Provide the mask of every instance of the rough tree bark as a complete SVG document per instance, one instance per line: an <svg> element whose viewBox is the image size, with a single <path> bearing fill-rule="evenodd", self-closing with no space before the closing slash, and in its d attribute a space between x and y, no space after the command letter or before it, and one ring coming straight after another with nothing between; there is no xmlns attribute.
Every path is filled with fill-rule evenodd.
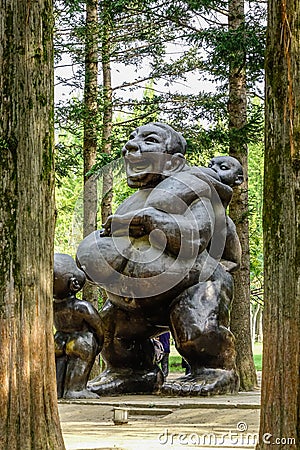
<svg viewBox="0 0 300 450"><path fill-rule="evenodd" d="M264 450L276 445L276 449L299 449L300 441L300 320L300 177L300 84L299 76L300 70L300 5L298 0L268 1L268 26L265 68L266 72L266 132L264 202L264 250L265 272L264 342L260 431L260 442L256 449Z"/></svg>
<svg viewBox="0 0 300 450"><path fill-rule="evenodd" d="M84 129L83 148L84 170L84 185L83 208L84 212L83 229L83 237L85 237L97 229L97 208L98 204L97 197L97 178L89 172L96 162L97 154L97 143L98 95L98 0L86 0L86 34L85 57L85 79L84 96L85 112ZM83 297L92 303L97 310L98 308L98 288L86 282L83 291Z"/></svg>
<svg viewBox="0 0 300 450"><path fill-rule="evenodd" d="M257 383L252 351L250 316L250 260L248 210L248 164L247 145L241 142L237 131L243 128L247 122L246 74L245 71L245 55L241 54L237 59L238 63L234 63L230 68L229 81L229 100L228 104L230 139L230 145L229 154L239 160L243 166L245 178L245 182L236 188L230 206L230 215L235 223L242 248L242 261L240 270L234 275L235 291L231 312L231 330L236 337L237 365L242 390L251 390ZM244 8L244 0L229 0L228 4L229 8L228 26L229 30L236 30L242 27L245 19Z"/></svg>
<svg viewBox="0 0 300 450"><path fill-rule="evenodd" d="M1 148L0 169L0 382L0 449L5 450L27 450L64 449L57 408L52 309L53 249L54 221L53 118L53 61L52 30L53 26L52 1L44 0L33 2L26 0L1 0L0 53L0 144Z"/></svg>

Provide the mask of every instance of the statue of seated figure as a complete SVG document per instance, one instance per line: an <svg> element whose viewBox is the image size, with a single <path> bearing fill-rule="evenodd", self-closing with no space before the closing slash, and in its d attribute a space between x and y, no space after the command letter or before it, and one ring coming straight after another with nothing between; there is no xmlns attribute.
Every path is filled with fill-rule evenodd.
<svg viewBox="0 0 300 450"><path fill-rule="evenodd" d="M101 354L106 364L106 370L88 384L88 388L99 395L116 393L153 392L160 389L167 394L192 395L206 395L236 392L239 384L235 364L234 338L229 329L229 313L233 292L232 270L236 269L240 262L240 245L234 228L229 230L226 209L232 195L232 188L223 182L217 171L212 168L189 167L184 157L186 140L170 126L160 123L151 123L137 128L131 135L123 150L128 186L139 189L121 204L114 215L109 217L102 230L93 232L82 241L78 247L76 257L78 266L84 271L88 279L106 290L108 298L100 314L103 324L104 342ZM163 376L154 359L154 352L151 339L169 329L172 334L178 351L191 367L191 374L174 382L163 383ZM223 256L228 253L228 267ZM231 241L231 250L226 249ZM232 180L236 177L232 169Z"/></svg>
<svg viewBox="0 0 300 450"><path fill-rule="evenodd" d="M57 392L58 398L98 398L98 395L92 392L86 388L89 376L97 354L99 353L103 343L103 338L102 321L96 309L88 302L83 300L77 299L75 295L83 286L86 279L85 275L77 266L71 256L64 254L56 253L54 256L54 269L53 292L54 300L53 304L54 312L54 323L56 330L54 338L55 344L56 373L57 383Z"/></svg>

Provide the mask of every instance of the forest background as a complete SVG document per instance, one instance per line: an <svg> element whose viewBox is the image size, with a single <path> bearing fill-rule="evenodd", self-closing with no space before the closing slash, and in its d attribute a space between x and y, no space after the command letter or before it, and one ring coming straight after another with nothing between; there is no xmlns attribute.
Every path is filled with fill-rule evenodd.
<svg viewBox="0 0 300 450"><path fill-rule="evenodd" d="M74 255L81 238L101 226L107 217L131 192L127 186L120 151L130 133L135 127L150 121L164 121L183 133L188 143L187 161L193 165L206 166L211 156L230 153L243 163L246 181L234 198L230 213L236 222L243 248L242 278L235 281L244 290L237 295L240 304L244 303L244 312L237 307L233 327L243 330L238 340L243 348L249 347L249 339L245 341L245 334L249 334L251 342L262 339L263 273L262 202L263 178L263 69L265 38L266 4L260 0L251 2L206 0L173 1L172 5L164 1L126 1L90 0L85 2L77 1L55 1L56 27L55 32L56 94L55 120L56 124L56 202L57 214L55 238L55 251ZM241 375L241 379L245 389L253 387L256 379ZM249 371L248 365L242 368L243 361L252 357L250 349L247 355L241 355L240 371ZM100 296L97 291L85 293L92 298Z"/></svg>

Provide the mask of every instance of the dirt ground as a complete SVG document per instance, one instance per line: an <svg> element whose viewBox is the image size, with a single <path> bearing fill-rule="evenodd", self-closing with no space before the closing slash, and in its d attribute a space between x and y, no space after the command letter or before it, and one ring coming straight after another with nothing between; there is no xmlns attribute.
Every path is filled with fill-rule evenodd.
<svg viewBox="0 0 300 450"><path fill-rule="evenodd" d="M113 397L104 397L98 400L61 401L59 407L62 429L67 450L99 449L130 450L189 449L213 448L226 449L255 448L259 424L259 414L260 392L257 390L250 393L240 393L236 395L219 396L206 398L178 397L167 397L144 395L132 395ZM116 425L113 420L115 407L127 410L128 422L121 425Z"/></svg>

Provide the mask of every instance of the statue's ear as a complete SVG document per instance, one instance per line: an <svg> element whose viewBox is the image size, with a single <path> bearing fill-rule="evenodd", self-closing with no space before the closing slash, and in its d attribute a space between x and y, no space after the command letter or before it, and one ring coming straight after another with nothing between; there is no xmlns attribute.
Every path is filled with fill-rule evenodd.
<svg viewBox="0 0 300 450"><path fill-rule="evenodd" d="M167 160L164 168L163 173L165 175L170 175L170 173L174 173L179 172L183 169L186 163L186 161L183 154L179 153L174 153L176 154L171 155L171 158Z"/></svg>
<svg viewBox="0 0 300 450"><path fill-rule="evenodd" d="M81 288L82 287L76 277L71 277L70 280L70 291L74 292L74 293L78 292Z"/></svg>
<svg viewBox="0 0 300 450"><path fill-rule="evenodd" d="M244 176L242 175L237 175L236 179L235 180L235 185L237 186L243 183L244 179Z"/></svg>

